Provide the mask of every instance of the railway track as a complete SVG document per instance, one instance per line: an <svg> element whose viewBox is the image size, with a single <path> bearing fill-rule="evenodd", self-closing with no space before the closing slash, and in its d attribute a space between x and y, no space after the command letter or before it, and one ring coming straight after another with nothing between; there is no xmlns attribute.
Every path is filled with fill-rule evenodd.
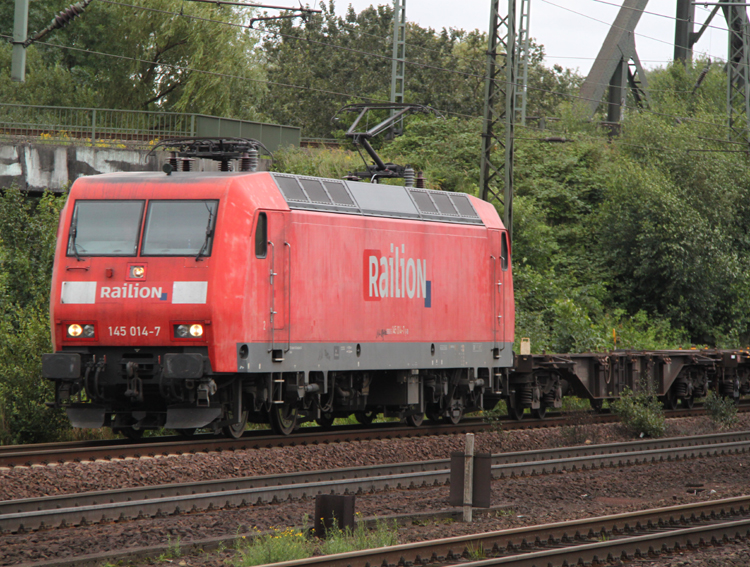
<svg viewBox="0 0 750 567"><path fill-rule="evenodd" d="M355 567L370 565L393 565L452 564L460 561L461 567L484 567L495 566L534 567L604 564L620 559L651 556L687 548L695 548L721 542L747 538L750 534L750 495L733 498L599 517L434 540L336 555L318 556L293 562L277 563L276 567L302 566ZM476 555L479 550L488 557L477 561L466 561L472 555Z"/></svg>
<svg viewBox="0 0 750 567"><path fill-rule="evenodd" d="M493 427L481 418L467 418L457 425L426 423L419 428L409 427L396 423L379 423L366 426L337 426L330 429L315 427L302 428L290 436L276 435L267 430L246 431L240 439L229 439L212 435L199 435L193 438L175 437L146 438L136 442L127 439L24 445L0 446L0 467L30 466L57 463L161 456L190 453L245 450L277 447L359 441L375 439L390 439L437 435L450 435L485 431ZM579 413L571 421L571 414L551 413L545 419L501 420L499 425L505 430L510 430L565 426L581 422ZM706 414L701 407L688 410L674 410L666 412L667 417L692 417ZM598 414L586 414L587 423L608 423L617 421L616 416L606 413ZM739 411L750 411L750 405L741 405Z"/></svg>
<svg viewBox="0 0 750 567"><path fill-rule="evenodd" d="M442 485L450 480L450 459L397 464L274 475L124 489L13 500L0 502L0 533L15 533L54 527L94 523L251 505L266 502L305 498L321 493L352 493L381 491L387 489ZM553 473L557 471L632 465L675 459L682 459L750 452L750 431L725 434L573 447L548 450L498 454L492 457L492 473L495 478L525 475Z"/></svg>

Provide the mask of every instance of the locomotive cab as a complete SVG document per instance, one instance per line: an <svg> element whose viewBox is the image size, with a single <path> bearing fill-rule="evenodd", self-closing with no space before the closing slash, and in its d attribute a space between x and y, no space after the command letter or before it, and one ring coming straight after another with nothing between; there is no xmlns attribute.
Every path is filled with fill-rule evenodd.
<svg viewBox="0 0 750 567"><path fill-rule="evenodd" d="M209 401L219 386L212 378L208 345L211 335L211 314L206 302L217 215L220 204L219 198L167 198L157 193L145 198L114 198L110 187L89 188L74 188L61 221L52 308L54 341L57 353L43 356L43 373L56 381L56 403L78 398L66 408L74 427L98 427L106 424L133 436L145 428L166 426L184 430L213 422L222 412ZM189 419L183 419L179 404L190 406ZM195 379L168 380L171 373ZM108 198L99 198L98 192L106 193Z"/></svg>

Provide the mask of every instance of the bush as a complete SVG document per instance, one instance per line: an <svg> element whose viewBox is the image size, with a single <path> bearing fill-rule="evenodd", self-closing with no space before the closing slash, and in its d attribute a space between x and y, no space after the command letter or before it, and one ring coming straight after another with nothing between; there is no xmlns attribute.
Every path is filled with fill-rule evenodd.
<svg viewBox="0 0 750 567"><path fill-rule="evenodd" d="M737 424L739 420L737 404L732 399L717 395L714 391L710 391L705 400L704 406L709 418L717 429L727 429Z"/></svg>
<svg viewBox="0 0 750 567"><path fill-rule="evenodd" d="M611 403L612 410L620 419L622 424L630 431L638 436L657 437L664 436L666 429L666 425L661 403L653 392L645 389L636 393L629 388L625 388L619 399Z"/></svg>

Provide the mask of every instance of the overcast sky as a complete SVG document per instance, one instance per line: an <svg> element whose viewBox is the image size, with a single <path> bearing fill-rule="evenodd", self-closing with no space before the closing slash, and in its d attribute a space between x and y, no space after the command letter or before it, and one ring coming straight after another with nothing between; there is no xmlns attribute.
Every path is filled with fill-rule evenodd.
<svg viewBox="0 0 750 567"><path fill-rule="evenodd" d="M584 75L588 72L617 13L622 0L531 0L531 12L530 19L531 37L544 46L548 65L557 64L579 70ZM406 20L437 30L447 27L487 31L491 0L406 0ZM645 12L636 29L636 46L642 62L647 68L664 65L673 58L674 24L676 0L650 0ZM718 13L696 47L694 51L709 54L715 58L726 59L727 49L726 26L723 16ZM343 15L350 4L358 12L372 4L393 4L387 0L336 0L336 11ZM696 19L699 24L704 21L712 8L699 6L696 11ZM500 1L501 11L507 9L507 2Z"/></svg>

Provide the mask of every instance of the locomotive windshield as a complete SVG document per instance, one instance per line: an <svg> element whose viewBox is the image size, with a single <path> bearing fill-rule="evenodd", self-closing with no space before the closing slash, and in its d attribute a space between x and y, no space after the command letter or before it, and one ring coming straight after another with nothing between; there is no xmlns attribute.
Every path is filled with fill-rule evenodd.
<svg viewBox="0 0 750 567"><path fill-rule="evenodd" d="M213 230L218 202L214 200L170 200L166 201L150 201L147 214L141 254L152 256L209 256L211 252Z"/></svg>
<svg viewBox="0 0 750 567"><path fill-rule="evenodd" d="M136 256L144 202L140 201L110 200L111 201L79 200L76 203L70 228L67 255L72 256Z"/></svg>

